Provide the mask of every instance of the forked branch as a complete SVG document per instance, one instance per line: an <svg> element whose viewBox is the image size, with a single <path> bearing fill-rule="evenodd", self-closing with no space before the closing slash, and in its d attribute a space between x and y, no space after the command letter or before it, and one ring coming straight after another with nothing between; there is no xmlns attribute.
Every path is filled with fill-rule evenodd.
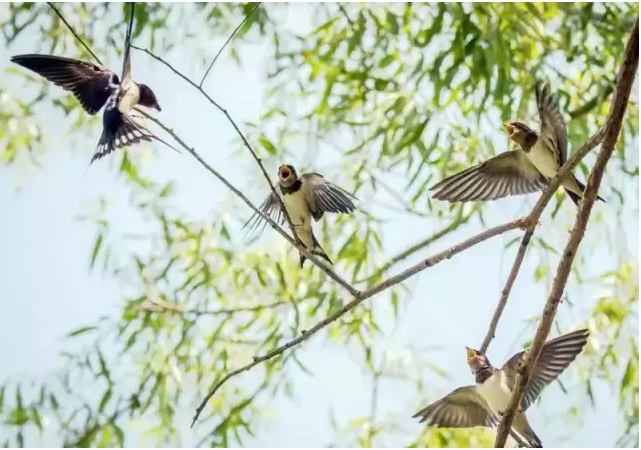
<svg viewBox="0 0 641 450"><path fill-rule="evenodd" d="M192 423L192 427L198 419L201 413L213 395L230 379L251 369L259 364L282 354L287 350L303 342L353 309L367 299L395 285L400 283L422 271L456 255L486 240L514 229L524 227L525 219L521 219L491 228L465 241L422 261L397 275L393 276L377 285L354 296L353 300L346 304L340 309L301 334L301 336L295 338L262 356L255 356L251 362L227 374L215 383L212 389L197 408Z"/></svg>
<svg viewBox="0 0 641 450"><path fill-rule="evenodd" d="M595 199L607 164L613 152L622 127L622 123L638 66L639 50L638 17L626 47L623 63L618 73L618 82L610 108L610 112L603 131L603 142L594 166L589 176L583 200L581 202L574 225L558 266L553 284L542 314L542 318L534 338L533 344L526 354L526 358L518 369L518 377L516 386L499 427L494 447L504 447L510 429L517 409L520 404L535 364L539 357L552 325L579 245L584 235Z"/></svg>

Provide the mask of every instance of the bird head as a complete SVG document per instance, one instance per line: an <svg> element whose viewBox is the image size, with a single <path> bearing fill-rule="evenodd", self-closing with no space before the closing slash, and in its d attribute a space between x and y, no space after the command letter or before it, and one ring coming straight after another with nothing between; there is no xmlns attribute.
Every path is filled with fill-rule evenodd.
<svg viewBox="0 0 641 450"><path fill-rule="evenodd" d="M536 132L523 123L518 121L510 121L503 124L509 138L516 143L521 146L524 150L528 150L535 144L538 137Z"/></svg>
<svg viewBox="0 0 641 450"><path fill-rule="evenodd" d="M139 87L140 91L140 95L139 102L142 106L155 109L160 112L161 108L154 93L151 88L144 84L140 84Z"/></svg>
<svg viewBox="0 0 641 450"><path fill-rule="evenodd" d="M466 347L467 351L467 362L473 372L476 373L480 370L491 365L487 357L476 350Z"/></svg>
<svg viewBox="0 0 641 450"><path fill-rule="evenodd" d="M287 187L291 186L297 179L297 174L295 168L291 165L281 165L278 170L279 180L281 184Z"/></svg>

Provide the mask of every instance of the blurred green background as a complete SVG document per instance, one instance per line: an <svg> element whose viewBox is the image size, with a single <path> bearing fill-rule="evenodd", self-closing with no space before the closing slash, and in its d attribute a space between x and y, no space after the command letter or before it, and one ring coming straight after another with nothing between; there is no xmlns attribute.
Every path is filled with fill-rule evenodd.
<svg viewBox="0 0 641 450"><path fill-rule="evenodd" d="M0 7L2 29L0 103L0 343L0 442L7 446L491 446L494 434L487 430L438 430L425 428L410 417L420 408L473 379L465 362L465 346L480 346L516 251L521 232L511 232L477 246L369 300L303 344L229 381L214 397L193 429L188 428L195 408L214 381L235 368L295 337L351 299L311 263L299 270L297 253L271 229L249 241L239 228L252 212L185 152L179 155L159 144L137 146L87 167L100 133L101 116L89 117L71 95L9 62L11 54L50 53L92 61L48 5L8 3ZM491 4L286 4L261 4L219 58L203 88L233 116L274 177L281 162L320 172L361 199L357 215L326 217L317 227L318 237L340 274L362 289L484 229L527 214L538 197L533 195L483 204L452 205L430 200L427 188L444 177L505 150L509 144L500 124L515 117L537 124L532 91L535 77L548 78L557 91L570 133L570 154L604 123L628 33L638 13L638 4ZM545 446L638 446L638 204L638 85L636 81L623 129L600 192L608 203L596 203L555 323L553 335L587 325L593 334L583 354L527 414ZM157 116L258 205L268 193L266 181L229 123L194 89L144 53L132 51L133 77L153 88L164 111ZM139 4L135 16L134 44L151 49L198 83L215 53L254 4ZM496 366L532 339L559 257L577 210L560 190L542 217L488 354ZM58 4L62 13L104 62L119 75L125 26L125 4ZM575 171L585 181L595 155L593 151Z"/></svg>

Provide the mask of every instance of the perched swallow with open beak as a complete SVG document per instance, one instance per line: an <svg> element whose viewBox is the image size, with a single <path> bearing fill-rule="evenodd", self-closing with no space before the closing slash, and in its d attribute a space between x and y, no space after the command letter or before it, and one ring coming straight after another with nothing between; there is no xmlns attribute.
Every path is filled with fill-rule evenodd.
<svg viewBox="0 0 641 450"><path fill-rule="evenodd" d="M467 362L475 376L476 384L458 388L443 398L431 404L413 416L431 426L448 428L497 427L508 405L517 380L517 370L525 354L524 351L515 354L499 369L492 366L487 357L476 350L467 348ZM531 377L514 420L510 434L518 441L525 441L530 447L542 448L541 441L528 423L525 412L541 393L544 388L558 378L582 350L586 344L589 334L588 330L582 329L564 335L549 341L545 344L532 372Z"/></svg>
<svg viewBox="0 0 641 450"><path fill-rule="evenodd" d="M538 132L519 121L510 121L504 124L508 137L521 147L517 150L505 152L484 162L445 179L430 188L433 198L453 202L485 201L494 200L508 196L527 194L545 189L567 159L567 129L562 115L548 85L537 82L535 88L536 99L541 126ZM585 186L570 172L563 178L562 185L574 203L578 206L579 200L584 196ZM604 201L600 196L599 200Z"/></svg>
<svg viewBox="0 0 641 450"><path fill-rule="evenodd" d="M106 105L103 115L103 131L91 162L103 157L119 148L125 147L143 141L157 140L172 148L173 147L157 137L133 120L129 113L134 106L139 105L161 111L158 101L152 89L146 85L137 83L131 78L130 43L134 4L131 3L132 10L126 36L122 76L119 78L114 72L95 64L68 58L50 55L30 54L12 56L11 61L36 73L58 86L73 93L87 113L94 115Z"/></svg>
<svg viewBox="0 0 641 450"><path fill-rule="evenodd" d="M328 181L321 175L317 173L306 173L299 176L292 165L281 165L278 170L278 180L274 185L281 198L294 227L296 234L307 250L316 255L326 260L329 264L333 264L331 260L321 247L313 233L311 217L317 222L323 217L324 213L352 213L356 208L351 199L355 197L341 188ZM272 192L260 207L261 211L278 223L285 224L284 215L277 198ZM255 228L261 221L266 225L266 221L255 212L243 227ZM306 258L301 252L300 257L300 267L304 264Z"/></svg>

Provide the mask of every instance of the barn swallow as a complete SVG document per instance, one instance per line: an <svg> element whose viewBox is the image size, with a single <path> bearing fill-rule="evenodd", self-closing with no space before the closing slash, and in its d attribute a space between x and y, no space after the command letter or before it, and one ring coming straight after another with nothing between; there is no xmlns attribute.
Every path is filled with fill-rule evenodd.
<svg viewBox="0 0 641 450"><path fill-rule="evenodd" d="M331 260L321 247L313 233L311 218L318 222L326 212L331 213L352 213L356 208L351 199L355 197L341 188L326 180L319 173L306 173L299 176L292 165L281 165L278 170L278 180L274 186L281 197L298 237L308 251L326 260L329 264L333 264ZM260 207L261 211L278 223L283 224L285 219L278 200L272 192ZM267 223L259 214L255 213L242 227L254 228L261 222ZM300 253L300 265L302 269L306 257Z"/></svg>
<svg viewBox="0 0 641 450"><path fill-rule="evenodd" d="M120 85L119 76L108 69L93 63L58 56L34 54L12 56L11 61L34 72L67 91L72 92L87 113L94 115L101 109L118 89ZM136 83L139 88L140 94L137 104L160 111L162 110L153 91L146 85Z"/></svg>
<svg viewBox="0 0 641 450"><path fill-rule="evenodd" d="M545 189L567 159L567 128L548 84L537 82L535 88L535 94L541 126L539 133L518 120L513 120L504 124L509 139L521 146L517 150L505 152L484 162L445 179L430 188L433 198L450 202L486 201L514 195L521 195ZM562 181L562 185L569 196L577 206L585 190L585 185L569 172ZM599 200L604 201L600 196Z"/></svg>
<svg viewBox="0 0 641 450"><path fill-rule="evenodd" d="M467 348L467 362L475 376L476 384L458 388L443 398L431 404L413 416L433 427L456 428L470 428L479 426L493 428L497 427L508 405L517 381L517 370L526 352L520 352L511 357L500 369L493 367L485 355L476 350ZM516 413L510 434L518 441L523 440L531 447L542 448L542 443L529 424L525 412L541 393L544 388L558 378L582 350L587 341L590 332L584 328L548 341L543 347L541 354L534 367L519 408Z"/></svg>
<svg viewBox="0 0 641 450"><path fill-rule="evenodd" d="M103 130L91 162L103 157L119 148L125 147L143 141L157 140L178 151L135 122L129 113L136 104L161 111L160 106L153 90L146 85L135 82L131 77L130 50L131 31L133 18L133 3L131 3L132 10L125 40L125 51L122 74L120 78L114 72L95 64L68 58L50 55L31 54L12 56L11 61L34 72L67 91L72 92L85 110L92 116L106 105L103 115Z"/></svg>

